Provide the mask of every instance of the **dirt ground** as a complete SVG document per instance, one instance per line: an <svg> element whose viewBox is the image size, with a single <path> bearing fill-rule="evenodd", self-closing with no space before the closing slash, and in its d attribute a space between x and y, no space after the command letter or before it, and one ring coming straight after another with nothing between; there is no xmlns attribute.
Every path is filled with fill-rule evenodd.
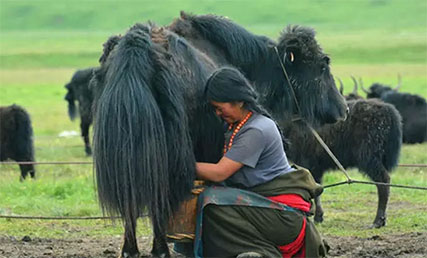
<svg viewBox="0 0 427 258"><path fill-rule="evenodd" d="M16 239L15 237L2 235L0 238L0 257L32 257L37 258L41 257L45 258L49 257L62 258L74 258L105 257L109 258L118 257L120 251L121 237L118 236L109 238L101 239L89 238L69 240L61 239L45 239L25 237L21 239ZM368 238L348 237L325 237L331 247L329 254L330 257L427 257L427 233L407 233L387 236L373 236ZM139 238L139 246L142 257L148 257L151 246L151 238L146 237L144 238ZM173 253L172 257L183 257Z"/></svg>

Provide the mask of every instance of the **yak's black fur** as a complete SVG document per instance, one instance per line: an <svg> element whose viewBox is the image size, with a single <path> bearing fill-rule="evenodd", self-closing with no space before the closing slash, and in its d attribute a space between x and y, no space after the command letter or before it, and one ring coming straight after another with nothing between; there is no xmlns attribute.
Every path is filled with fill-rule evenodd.
<svg viewBox="0 0 427 258"><path fill-rule="evenodd" d="M206 54L221 64L228 64L240 69L253 84L260 96L261 103L273 116L278 121L289 120L294 116L299 115L314 126L329 123L333 123L345 117L346 107L344 99L338 91L329 69L329 58L322 51L315 39L315 33L313 29L301 26L288 26L282 33L277 43L264 36L256 36L227 18L213 15L191 15L181 12L181 18L175 20L168 28L185 38ZM280 63L281 58L283 62L299 103L300 111L298 112L289 83L286 79ZM274 50L277 46L278 54Z"/></svg>
<svg viewBox="0 0 427 258"><path fill-rule="evenodd" d="M4 106L0 107L0 161L4 161L10 159L20 162L29 161L34 162L33 133L30 117L28 113L21 107L17 105L13 105L9 106ZM20 179L24 180L29 173L33 179L35 176L35 169L33 164L20 164L21 175Z"/></svg>
<svg viewBox="0 0 427 258"><path fill-rule="evenodd" d="M93 94L89 87L89 83L93 75L93 73L96 68L91 67L86 69L81 70L77 70L72 77L71 81L65 85L67 92L64 98L68 103L68 111L70 119L74 120L77 114L75 106L75 101L78 101L79 105L78 107L81 121L80 122L81 135L83 138L85 145L85 151L88 156L92 154L89 137L89 128L92 123L93 119L92 108L93 98Z"/></svg>
<svg viewBox="0 0 427 258"><path fill-rule="evenodd" d="M411 144L416 143L421 143L427 141L427 106L426 99L420 96L407 93L402 93L391 91L384 94L381 98L381 100L387 103L394 105L399 112L402 117L402 121L403 127L402 131L403 133L403 142Z"/></svg>
<svg viewBox="0 0 427 258"><path fill-rule="evenodd" d="M418 95L399 92L388 86L379 83L375 83L371 85L367 94L367 98L378 98L387 103L394 105L399 112L402 118L403 130L403 142L411 144L416 143L421 143L427 141L427 104L426 99Z"/></svg>
<svg viewBox="0 0 427 258"><path fill-rule="evenodd" d="M318 129L319 134L345 168L357 168L375 182L390 183L389 173L397 166L400 152L402 139L401 118L398 112L392 105L376 100L358 100L348 102L350 110L347 120L331 125L326 125ZM289 138L292 144L287 151L289 159L296 163L309 169L317 182L321 183L323 175L326 171L336 169L336 165L309 131L304 131L287 122L284 126L285 136ZM378 227L384 226L386 221L386 209L389 193L389 186L377 186L378 192L378 207L373 226ZM315 220L323 221L323 210L320 204L320 198L317 198Z"/></svg>
<svg viewBox="0 0 427 258"><path fill-rule="evenodd" d="M94 138L94 153L96 177L99 198L102 208L110 215L120 214L125 223L125 240L122 255L134 255L138 253L135 235L136 219L147 210L153 222L155 237L152 251L154 255L168 254L165 238L166 224L171 215L190 194L194 178L196 161L217 162L220 158L223 141L222 124L208 105L207 101L203 101L204 84L215 66L208 58L189 45L185 40L170 32L156 28L153 24L144 25L136 24L119 40L117 45L102 65L97 76L106 84L94 83L103 89L97 102Z"/></svg>
<svg viewBox="0 0 427 258"><path fill-rule="evenodd" d="M164 223L187 195L191 187L194 173L194 161L217 162L221 156L223 137L222 126L203 97L204 82L215 67L225 64L237 66L254 82L263 104L273 115L276 120L286 120L297 114L296 106L279 61L281 57L291 73L291 81L296 83L295 92L300 103L304 119L315 125L335 122L345 117L346 104L336 88L329 70L329 59L322 52L308 53L302 51L321 51L314 38L314 32L310 29L299 27L289 27L282 35L302 34L304 37L299 41L297 35L288 43L284 35L281 44L277 44L265 37L255 36L234 23L215 16L208 16L219 22L208 23L213 34L223 36L218 38L200 38L200 45L190 37L184 39L166 29L161 32L167 36L161 37L153 24L143 25L137 24L119 41L112 40L110 46L119 43L114 47L107 47L107 58L101 58L101 67L95 71L91 84L100 94L96 98L96 116L94 139L94 153L99 200L104 210L113 215L119 213L125 222L125 241L121 255L137 254L135 235L136 218L147 208L153 221L155 238L152 253L158 255L167 253L167 247L164 242ZM315 57L304 67L302 58L306 55ZM233 36L228 35L225 27L229 22ZM203 51L204 45L213 51L199 52L194 46ZM226 45L215 46L223 40L231 41ZM278 46L280 58L273 49ZM290 50L297 59L290 59Z"/></svg>

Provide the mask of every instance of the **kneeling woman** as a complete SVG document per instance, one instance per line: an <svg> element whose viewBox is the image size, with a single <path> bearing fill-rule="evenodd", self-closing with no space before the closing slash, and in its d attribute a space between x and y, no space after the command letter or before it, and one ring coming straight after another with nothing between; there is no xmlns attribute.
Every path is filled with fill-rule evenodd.
<svg viewBox="0 0 427 258"><path fill-rule="evenodd" d="M199 212L195 246L195 254L199 257L314 257L325 256L326 252L322 239L307 216L312 214L312 199L322 193L322 187L315 182L309 171L289 165L283 146L282 137L277 125L257 102L257 94L243 75L235 68L221 68L212 74L207 83L206 90L207 99L214 108L217 115L226 122L224 155L218 163L196 163L197 175L200 179L221 183L226 186L216 186L207 188L199 198Z"/></svg>

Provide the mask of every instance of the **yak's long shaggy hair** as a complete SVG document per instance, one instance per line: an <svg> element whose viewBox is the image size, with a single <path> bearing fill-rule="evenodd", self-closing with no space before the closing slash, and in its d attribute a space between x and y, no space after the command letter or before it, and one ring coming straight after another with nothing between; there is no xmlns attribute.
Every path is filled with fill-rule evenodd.
<svg viewBox="0 0 427 258"><path fill-rule="evenodd" d="M192 15L181 12L181 18L175 20L169 27L173 31L182 36L218 62L228 64L240 69L253 84L260 97L261 104L271 113L277 121L288 120L298 114L312 125L320 125L337 121L345 116L346 105L344 99L339 93L329 69L329 58L322 51L315 38L315 33L313 29L300 26L288 26L283 32L277 43L264 36L255 35L226 18L213 15ZM285 66L299 103L300 111L298 112L289 83L285 77L280 62L280 58ZM278 54L274 48L277 46Z"/></svg>
<svg viewBox="0 0 427 258"><path fill-rule="evenodd" d="M401 118L398 112L392 105L375 100L363 100L349 101L350 112L347 120L331 125L326 125L318 129L319 134L345 168L357 168L375 182L389 183L389 173L397 166L402 142L402 131ZM293 144L287 151L289 159L296 163L309 169L317 182L321 183L324 173L329 170L337 169L336 165L310 132L301 130L288 122L284 127L284 132ZM375 227L385 226L385 211L387 204L389 192L389 187L381 185L378 189L378 205L377 215L374 222ZM323 211L318 200L315 219L320 222L323 217Z"/></svg>
<svg viewBox="0 0 427 258"><path fill-rule="evenodd" d="M153 24L144 25L136 24L120 40L105 62L105 85L98 100L94 136L94 156L99 199L103 209L112 215L120 214L125 221L132 224L147 208L154 225L158 230L165 230L165 222L190 193L193 185L196 160L215 162L221 157L221 147L223 143L222 124L209 108L207 102L202 100L204 85L208 76L215 67L206 57L200 54L184 40L165 30L160 32ZM152 38L156 38L162 42L154 42Z"/></svg>
<svg viewBox="0 0 427 258"><path fill-rule="evenodd" d="M33 136L33 131L30 117L26 110L20 106L16 105L9 106L4 106L0 107L0 161L11 159L17 161L35 161L34 157ZM24 164L20 165L21 175L21 180L25 179L29 172L34 179L35 175L35 169L33 164Z"/></svg>

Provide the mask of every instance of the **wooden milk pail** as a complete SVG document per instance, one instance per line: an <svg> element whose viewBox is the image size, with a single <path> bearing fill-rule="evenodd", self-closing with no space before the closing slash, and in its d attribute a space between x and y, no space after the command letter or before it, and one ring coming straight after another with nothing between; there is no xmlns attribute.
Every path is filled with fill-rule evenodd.
<svg viewBox="0 0 427 258"><path fill-rule="evenodd" d="M198 180L194 180L194 187L190 199L182 203L180 208L173 216L169 221L168 232L166 236L169 241L178 242L190 242L194 240L195 236L196 225L197 211L197 201L200 194L204 189L204 181Z"/></svg>

